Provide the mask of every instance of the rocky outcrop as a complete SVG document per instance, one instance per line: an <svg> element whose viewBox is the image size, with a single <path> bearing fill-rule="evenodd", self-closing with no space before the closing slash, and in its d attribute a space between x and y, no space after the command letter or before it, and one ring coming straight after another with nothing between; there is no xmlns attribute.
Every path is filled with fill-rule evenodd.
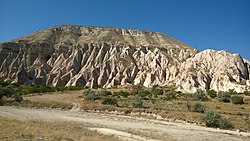
<svg viewBox="0 0 250 141"><path fill-rule="evenodd" d="M21 83L36 83L57 86L75 86L84 85L92 87L98 86L105 87L112 87L118 85L125 85L129 83L151 87L154 85L170 86L178 90L188 92L193 92L197 89L212 89L225 91L229 89L234 89L238 92L243 92L250 84L249 78L250 62L241 58L238 54L234 54L224 51L205 50L200 52L197 50L166 35L160 33L147 31L123 29L107 27L92 27L78 26L62 25L39 31L12 41L0 44L0 79L8 80Z"/></svg>

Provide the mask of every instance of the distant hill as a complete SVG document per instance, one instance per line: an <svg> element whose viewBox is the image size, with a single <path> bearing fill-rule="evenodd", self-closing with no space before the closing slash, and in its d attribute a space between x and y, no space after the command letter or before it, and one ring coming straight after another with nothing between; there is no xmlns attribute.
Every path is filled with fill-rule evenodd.
<svg viewBox="0 0 250 141"><path fill-rule="evenodd" d="M60 86L84 85L92 87L110 87L132 83L136 85L142 85L148 87L155 85L166 86L171 87L179 91L188 92L194 92L198 89L211 89L225 91L229 89L234 89L238 92L242 92L246 90L250 90L250 63L238 54L232 54L226 51L219 51L211 50L199 51L183 43L164 34L156 32L106 27L62 25L42 30L14 40L0 44L0 79L7 80L14 82L31 84L32 83Z"/></svg>

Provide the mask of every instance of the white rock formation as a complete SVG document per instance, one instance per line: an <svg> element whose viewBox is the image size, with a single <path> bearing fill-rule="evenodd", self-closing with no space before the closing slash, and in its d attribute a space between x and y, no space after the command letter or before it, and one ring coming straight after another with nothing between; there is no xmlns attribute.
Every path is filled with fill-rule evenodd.
<svg viewBox="0 0 250 141"><path fill-rule="evenodd" d="M156 84L164 86L171 86L181 91L190 92L195 92L198 88L203 89L212 89L226 91L229 89L234 89L238 92L242 92L246 89L250 87L250 62L241 58L238 54L234 54L224 51L207 50L199 52L199 51L166 35L160 33L147 31L122 29L107 27L91 27L62 25L39 31L12 41L0 44L0 79L8 80L21 83L36 83L57 86L67 86L86 85L92 87L98 86L107 87L122 85L133 82L135 84L151 87Z"/></svg>

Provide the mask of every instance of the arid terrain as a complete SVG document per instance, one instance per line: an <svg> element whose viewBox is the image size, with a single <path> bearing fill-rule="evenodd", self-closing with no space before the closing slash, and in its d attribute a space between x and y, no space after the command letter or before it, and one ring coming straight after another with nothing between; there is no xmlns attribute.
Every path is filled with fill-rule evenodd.
<svg viewBox="0 0 250 141"><path fill-rule="evenodd" d="M155 85L164 86L170 86L177 91L193 93L198 89L206 90L207 89L213 89L217 91L227 91L233 89L239 93L250 91L250 62L242 57L238 54L233 54L224 50L218 51L210 49L200 51L190 46L164 34L157 32L107 27L81 26L66 25L60 25L38 31L11 41L0 44L0 79L23 84L41 84L51 86L87 86L93 88L101 87L107 88L130 84L140 85L151 88Z"/></svg>
<svg viewBox="0 0 250 141"><path fill-rule="evenodd" d="M1 131L1 140L17 140L22 138L26 138L26 140L40 138L43 140L89 140L93 139L100 140L129 140L133 141L140 140L175 140L180 141L187 140L226 141L230 140L237 141L245 141L250 140L250 132L237 132L235 129L231 130L225 130L203 127L194 123L189 123L184 120L190 118L189 120L199 116L197 113L189 112L168 111L170 117L162 118L164 117L153 113L154 109L150 112L144 109L134 109L127 115L124 111L129 109L107 105L101 105L97 102L99 101L89 102L82 99L82 91L74 91L54 93L40 95L36 94L23 96L24 100L19 106L0 106L0 125L2 129L7 129ZM183 120L178 120L182 114ZM247 110L249 110L247 106L250 104L245 105ZM19 125L17 129L17 123Z"/></svg>
<svg viewBox="0 0 250 141"><path fill-rule="evenodd" d="M0 44L0 106L1 140L129 140L174 140L181 141L185 140L224 141L250 140L250 62L239 55L222 50L218 51L210 49L204 50L198 50L167 35L158 32L108 27L65 25L60 25L43 29L25 36Z"/></svg>
<svg viewBox="0 0 250 141"><path fill-rule="evenodd" d="M250 133L222 130L203 127L197 126L192 124L182 123L178 123L155 120L143 118L139 118L127 116L123 116L106 114L82 112L70 111L66 111L43 109L15 108L17 107L1 107L0 112L1 117L13 118L24 121L30 120L33 121L49 121L77 123L78 126L82 125L83 127L92 126L87 129L95 130L98 132L109 135L113 135L121 139L136 140L178 140L205 140L214 141L212 140L225 141L232 140L237 141L250 140ZM0 119L3 120L3 118Z"/></svg>

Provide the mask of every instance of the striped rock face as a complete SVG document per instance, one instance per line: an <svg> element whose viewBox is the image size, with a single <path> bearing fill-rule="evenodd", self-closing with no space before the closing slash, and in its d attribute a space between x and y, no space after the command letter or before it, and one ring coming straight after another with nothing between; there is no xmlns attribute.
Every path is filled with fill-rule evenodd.
<svg viewBox="0 0 250 141"><path fill-rule="evenodd" d="M249 75L250 67L249 61L243 59L237 54L232 54L228 52L211 50L199 51L179 41L161 33L148 31L123 29L107 27L92 27L80 26L62 25L38 31L23 37L4 43L0 44L0 79L7 80L14 82L30 84L43 84L57 86L71 86L110 87L132 83L136 85L142 85L148 87L152 87L153 85L168 86L180 91L187 92L194 92L198 89L212 89L225 91L229 89L234 89L238 92L243 92L250 87Z"/></svg>

